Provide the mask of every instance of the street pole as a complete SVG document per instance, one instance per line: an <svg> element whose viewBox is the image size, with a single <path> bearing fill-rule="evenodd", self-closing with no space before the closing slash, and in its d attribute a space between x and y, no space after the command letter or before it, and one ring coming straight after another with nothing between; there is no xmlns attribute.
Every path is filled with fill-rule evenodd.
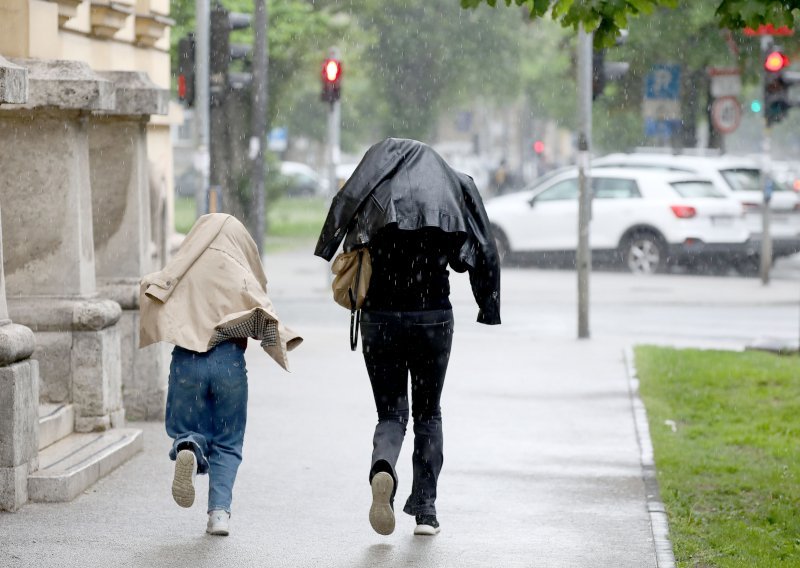
<svg viewBox="0 0 800 568"><path fill-rule="evenodd" d="M337 100L330 103L328 118L328 162L329 196L333 197L338 189L337 184L336 166L339 164L341 157L340 144L341 114L340 101ZM337 48L331 48L329 57L337 60L341 59Z"/></svg>
<svg viewBox="0 0 800 568"><path fill-rule="evenodd" d="M263 251L265 224L265 167L264 150L266 141L267 127L268 97L268 46L267 42L268 28L266 0L254 0L255 15L253 61L252 108L252 128L249 157L252 161L251 179L255 213L255 240L260 254Z"/></svg>
<svg viewBox="0 0 800 568"><path fill-rule="evenodd" d="M768 285L770 280L770 271L772 263L772 244L770 222L771 213L770 208L771 195L770 180L768 174L771 163L771 127L767 124L764 129L762 140L762 153L760 179L763 198L762 215L762 235L760 259L760 274L762 285Z"/></svg>
<svg viewBox="0 0 800 568"><path fill-rule="evenodd" d="M760 184L762 192L762 233L760 257L760 276L763 285L769 285L769 273L772 262L772 243L770 229L770 201L771 193L769 185L768 171L770 166L771 140L771 126L767 117L768 113L766 107L767 101L765 100L764 116L762 138L762 149L760 175ZM772 48L773 44L772 36L767 35L761 37L761 46L762 60ZM764 92L764 86L766 82L766 69L762 68L761 75L762 85L761 92Z"/></svg>
<svg viewBox="0 0 800 568"><path fill-rule="evenodd" d="M590 171L591 126L592 118L592 34L586 32L582 24L578 33L578 74L577 89L579 123L578 128L578 171L579 193L578 230L578 245L576 253L576 265L578 280L578 339L590 338L589 323L589 280L591 268L591 253L589 242L592 197Z"/></svg>
<svg viewBox="0 0 800 568"><path fill-rule="evenodd" d="M197 183L195 190L196 217L203 215L206 211L206 193L209 186L209 167L210 161L209 146L209 78L210 30L210 0L196 0L195 61L194 146L194 165Z"/></svg>

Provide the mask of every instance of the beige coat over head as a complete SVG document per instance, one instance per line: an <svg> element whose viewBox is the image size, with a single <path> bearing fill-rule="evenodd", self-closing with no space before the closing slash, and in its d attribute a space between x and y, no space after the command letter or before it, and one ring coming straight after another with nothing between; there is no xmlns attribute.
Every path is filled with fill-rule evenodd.
<svg viewBox="0 0 800 568"><path fill-rule="evenodd" d="M264 345L264 349L279 365L288 370L288 352L302 343L302 338L280 323L266 291L267 281L255 243L241 222L230 215L216 213L202 216L197 220L176 254L161 271L149 274L142 279L140 289L140 348L159 341L165 341L193 351L207 352L217 331L230 328L257 316L277 322L277 340L274 345Z"/></svg>

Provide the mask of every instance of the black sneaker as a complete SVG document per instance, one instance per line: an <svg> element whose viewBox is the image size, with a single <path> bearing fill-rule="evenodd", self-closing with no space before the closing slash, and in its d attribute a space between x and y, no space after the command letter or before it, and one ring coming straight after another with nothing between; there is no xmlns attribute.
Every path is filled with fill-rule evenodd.
<svg viewBox="0 0 800 568"><path fill-rule="evenodd" d="M414 535L419 535L432 536L437 534L441 531L439 524L435 515L425 514L415 516L417 525L414 531Z"/></svg>

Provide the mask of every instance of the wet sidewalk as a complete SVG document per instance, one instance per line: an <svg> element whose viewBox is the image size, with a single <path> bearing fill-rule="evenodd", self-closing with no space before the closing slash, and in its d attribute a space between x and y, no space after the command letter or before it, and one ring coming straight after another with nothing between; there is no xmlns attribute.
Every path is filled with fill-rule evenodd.
<svg viewBox="0 0 800 568"><path fill-rule="evenodd" d="M347 337L349 314L329 300L322 260L279 255L265 262L277 313L305 336L305 343L291 356L293 373L285 373L252 342L247 354L250 388L249 415L243 462L235 489L230 538L205 536L205 477L198 478L199 497L192 509L181 509L170 499L172 464L166 456L170 444L161 424L135 424L145 430L145 450L69 504L29 504L16 514L0 514L0 566L82 566L479 567L656 567L656 560L622 342L611 340L579 341L560 334L531 336L518 328L488 327L474 323L476 309L466 286L455 285L456 336L443 398L445 457L437 505L442 531L437 537L413 537L413 518L399 512L396 532L386 538L371 531L367 517L371 497L367 479L375 412L361 353L350 352ZM398 465L398 502L403 502L410 488L411 428ZM528 309L525 294L505 297L503 310Z"/></svg>

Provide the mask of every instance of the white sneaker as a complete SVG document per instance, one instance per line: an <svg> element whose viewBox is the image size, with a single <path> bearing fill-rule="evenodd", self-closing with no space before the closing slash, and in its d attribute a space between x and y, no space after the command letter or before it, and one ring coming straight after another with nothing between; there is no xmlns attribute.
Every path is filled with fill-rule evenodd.
<svg viewBox="0 0 800 568"><path fill-rule="evenodd" d="M389 535L394 531L395 525L395 518L391 500L394 487L394 481L391 475L386 472L378 472L373 477L371 484L373 500L369 513L369 520L372 527L378 534L385 535Z"/></svg>
<svg viewBox="0 0 800 568"><path fill-rule="evenodd" d="M229 525L230 513L221 509L216 509L209 512L209 520L208 520L206 532L211 535L222 536L229 536Z"/></svg>
<svg viewBox="0 0 800 568"><path fill-rule="evenodd" d="M172 494L175 501L179 506L186 508L191 507L195 498L194 480L196 475L197 467L195 455L193 451L184 449L178 452L175 462L175 469L172 487Z"/></svg>
<svg viewBox="0 0 800 568"><path fill-rule="evenodd" d="M414 535L429 536L433 536L439 533L441 529L437 519L435 515L424 514L422 515L416 515L416 526L414 531Z"/></svg>

